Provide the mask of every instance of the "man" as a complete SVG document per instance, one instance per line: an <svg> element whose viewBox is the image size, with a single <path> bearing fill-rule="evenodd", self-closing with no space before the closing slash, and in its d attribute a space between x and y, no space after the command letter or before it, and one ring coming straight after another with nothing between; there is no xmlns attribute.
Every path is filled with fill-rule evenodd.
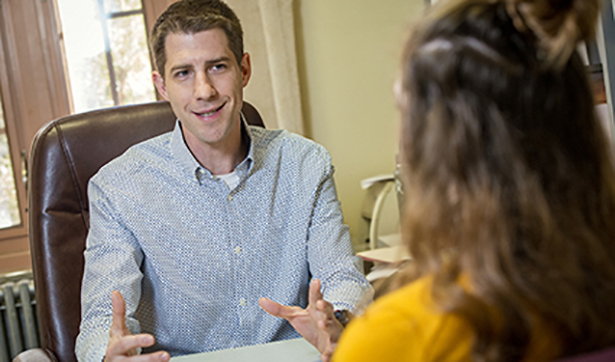
<svg viewBox="0 0 615 362"><path fill-rule="evenodd" d="M151 42L157 68L152 77L161 95L170 102L178 120L175 130L137 145L101 169L89 184L91 230L88 236L82 292L82 321L76 347L77 358L88 361L117 360L143 352L138 360L167 361L169 356L236 347L298 337L297 332L316 346L327 360L343 327L334 319L334 309L352 311L371 289L359 270L357 260L353 257L348 228L344 226L332 176L333 171L327 151L313 142L281 130L272 131L247 126L241 116L243 90L251 76L250 56L243 52L241 25L234 12L219 0L183 0L170 6L159 18L153 30Z"/></svg>

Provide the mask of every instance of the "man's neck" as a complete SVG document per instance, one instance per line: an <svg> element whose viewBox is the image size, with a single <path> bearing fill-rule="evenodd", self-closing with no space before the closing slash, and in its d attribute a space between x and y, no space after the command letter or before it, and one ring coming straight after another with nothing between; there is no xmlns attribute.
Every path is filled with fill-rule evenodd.
<svg viewBox="0 0 615 362"><path fill-rule="evenodd" d="M247 145L240 140L239 147L232 150L228 150L221 147L211 147L199 157L195 155L198 161L203 167L207 169L214 175L224 175L233 172L236 166L244 160L247 155L248 149Z"/></svg>
<svg viewBox="0 0 615 362"><path fill-rule="evenodd" d="M208 170L214 175L221 175L231 173L239 163L243 161L247 155L249 146L249 137L244 137L243 122L239 122L238 127L240 129L231 132L226 138L224 142L211 144L198 141L194 139L188 139L184 136L187 146L199 164Z"/></svg>

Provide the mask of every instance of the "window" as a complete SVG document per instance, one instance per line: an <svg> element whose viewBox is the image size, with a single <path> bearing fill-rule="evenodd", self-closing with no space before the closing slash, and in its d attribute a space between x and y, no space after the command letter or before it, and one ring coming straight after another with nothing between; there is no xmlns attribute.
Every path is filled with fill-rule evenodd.
<svg viewBox="0 0 615 362"><path fill-rule="evenodd" d="M152 101L156 99L151 78L151 64L146 41L144 18L148 21L148 27L173 0L0 0L0 274L30 268L26 188L22 180L31 143L37 131L49 121L69 114L117 104Z"/></svg>
<svg viewBox="0 0 615 362"><path fill-rule="evenodd" d="M21 224L21 220L15 182L9 144L5 124L2 101L0 98L0 229L15 226Z"/></svg>
<svg viewBox="0 0 615 362"><path fill-rule="evenodd" d="M117 105L140 103L156 100L156 93L151 78L152 67L149 55L143 10L141 0L57 0L59 10L74 111L79 112Z"/></svg>

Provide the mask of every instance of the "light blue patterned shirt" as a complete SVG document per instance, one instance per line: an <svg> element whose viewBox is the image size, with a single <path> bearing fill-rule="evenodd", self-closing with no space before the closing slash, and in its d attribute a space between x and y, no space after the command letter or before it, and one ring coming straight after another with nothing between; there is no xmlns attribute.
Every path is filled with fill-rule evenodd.
<svg viewBox="0 0 615 362"><path fill-rule="evenodd" d="M243 126L251 142L248 157L235 168L241 180L233 190L198 163L185 145L179 121L174 131L133 146L123 155L106 165L91 179L88 190L90 205L90 231L88 235L82 291L82 320L75 350L80 361L101 361L105 353L111 321L110 291L119 290L127 302L127 324L132 333L146 332L155 335L156 345L143 352L163 349L174 355L188 354L300 337L286 321L268 315L258 305L259 297L267 297L286 305L306 306L310 276L322 280L324 298L338 309L353 309L372 289L360 271L360 260L353 255L348 228L344 225L333 179L333 169L329 155L323 147L286 131Z"/></svg>

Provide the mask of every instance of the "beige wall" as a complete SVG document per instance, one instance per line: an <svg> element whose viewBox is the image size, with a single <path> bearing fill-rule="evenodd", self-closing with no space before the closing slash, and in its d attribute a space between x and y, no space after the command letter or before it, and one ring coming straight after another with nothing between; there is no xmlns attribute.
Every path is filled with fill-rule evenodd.
<svg viewBox="0 0 615 362"><path fill-rule="evenodd" d="M365 193L360 187L360 180L379 174L393 173L397 151L398 117L392 92L392 88L400 58L402 45L412 18L418 17L424 6L424 0L295 0L295 25L297 33L297 47L303 109L307 127L307 135L326 147L331 154L336 171L336 182L346 222L350 227L354 242L364 234L365 227L360 220L360 209Z"/></svg>

